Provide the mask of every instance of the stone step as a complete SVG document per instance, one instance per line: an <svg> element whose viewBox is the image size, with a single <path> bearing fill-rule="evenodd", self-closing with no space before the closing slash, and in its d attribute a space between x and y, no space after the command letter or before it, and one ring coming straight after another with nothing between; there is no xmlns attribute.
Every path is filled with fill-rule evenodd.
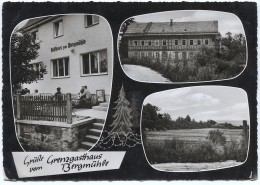
<svg viewBox="0 0 260 185"><path fill-rule="evenodd" d="M88 150L94 146L95 145L95 141L94 143L86 141L85 141L81 142L81 143L80 147L86 150Z"/></svg>
<svg viewBox="0 0 260 185"><path fill-rule="evenodd" d="M90 135L86 135L84 139L86 141L91 143L95 143L99 140L99 136Z"/></svg>
<svg viewBox="0 0 260 185"><path fill-rule="evenodd" d="M95 122L94 124L93 122L93 127L94 129L98 129L102 130L103 128L104 123L103 125L103 123L99 123Z"/></svg>
<svg viewBox="0 0 260 185"><path fill-rule="evenodd" d="M90 134L96 136L98 136L99 137L102 131L102 129L96 129L92 128L94 129L89 129Z"/></svg>
<svg viewBox="0 0 260 185"><path fill-rule="evenodd" d="M99 106L104 107L108 107L109 106L109 102L102 102L104 103L100 103Z"/></svg>
<svg viewBox="0 0 260 185"><path fill-rule="evenodd" d="M108 109L108 107L97 106L93 106L92 109L100 111L105 111L105 113Z"/></svg>

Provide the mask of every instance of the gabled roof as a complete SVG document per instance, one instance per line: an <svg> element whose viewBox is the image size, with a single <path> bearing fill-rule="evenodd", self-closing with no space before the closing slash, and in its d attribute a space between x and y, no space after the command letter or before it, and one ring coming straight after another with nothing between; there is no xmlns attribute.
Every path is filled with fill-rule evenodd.
<svg viewBox="0 0 260 185"><path fill-rule="evenodd" d="M31 29L35 27L43 24L58 17L61 17L59 16L49 16L45 17L42 17L29 19L29 20L23 27L18 30L22 31L26 31Z"/></svg>
<svg viewBox="0 0 260 185"><path fill-rule="evenodd" d="M134 22L130 24L125 34L125 36L136 35L142 35L163 34L197 34L208 33L217 34L218 32L218 21L195 21L193 22L156 22L142 23Z"/></svg>

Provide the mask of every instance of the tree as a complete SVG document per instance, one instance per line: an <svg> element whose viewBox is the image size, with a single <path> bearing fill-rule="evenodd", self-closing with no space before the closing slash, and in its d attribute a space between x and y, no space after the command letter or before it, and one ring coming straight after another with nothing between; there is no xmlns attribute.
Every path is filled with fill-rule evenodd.
<svg viewBox="0 0 260 185"><path fill-rule="evenodd" d="M119 35L121 39L119 41L119 52L121 59L124 58L128 58L128 41L124 36L124 35L127 30L129 25L133 22L134 22L134 18L130 18L126 20L122 25L120 29L120 31Z"/></svg>
<svg viewBox="0 0 260 185"><path fill-rule="evenodd" d="M25 83L29 84L36 81L39 77L40 73L46 73L46 69L44 67L40 70L33 70L31 65L30 62L38 57L38 51L40 47L40 44L36 42L35 41L33 37L30 33L21 33L17 32L12 35L11 40L11 79L14 90L21 84Z"/></svg>
<svg viewBox="0 0 260 185"><path fill-rule="evenodd" d="M149 104L147 104L143 107L142 116L142 128L144 129L146 128L150 130L153 130L159 127L161 126L157 124L160 123L160 120L158 116L157 111L161 110L156 106L154 106L148 103Z"/></svg>
<svg viewBox="0 0 260 185"><path fill-rule="evenodd" d="M130 104L128 100L126 99L124 90L123 85L122 85L118 98L118 100L114 103L117 103L116 107L114 108L116 111L114 115L113 116L114 120L112 124L111 123L111 127L113 127L109 133L112 134L112 133L116 133L126 135L131 131L131 127L132 125L131 120L132 118L131 113L131 109L129 106Z"/></svg>

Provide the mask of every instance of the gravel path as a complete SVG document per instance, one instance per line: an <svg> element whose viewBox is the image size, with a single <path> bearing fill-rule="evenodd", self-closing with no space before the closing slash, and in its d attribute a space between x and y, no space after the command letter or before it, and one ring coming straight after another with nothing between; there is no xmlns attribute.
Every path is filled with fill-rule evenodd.
<svg viewBox="0 0 260 185"><path fill-rule="evenodd" d="M230 167L237 166L242 164L242 162L238 162L230 160L229 161L221 162L203 163L165 163L153 164L152 166L156 169L164 171L168 171L183 172L196 172L210 170L225 168Z"/></svg>
<svg viewBox="0 0 260 185"><path fill-rule="evenodd" d="M133 79L137 81L150 82L171 82L170 80L164 77L159 73L149 68L143 66L135 65L123 65L123 68L126 74Z"/></svg>

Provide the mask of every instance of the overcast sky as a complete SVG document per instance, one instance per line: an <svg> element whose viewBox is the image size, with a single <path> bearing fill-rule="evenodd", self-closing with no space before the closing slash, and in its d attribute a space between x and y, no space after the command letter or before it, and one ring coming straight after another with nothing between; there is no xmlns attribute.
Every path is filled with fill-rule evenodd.
<svg viewBox="0 0 260 185"><path fill-rule="evenodd" d="M183 10L181 11L172 11L149 14L148 14L137 16L134 17L136 22L168 22L171 18L175 22L199 21L207 21L218 20L219 31L223 37L228 31L234 34L241 33L245 35L244 32L243 26L239 18L235 15L231 13L222 12L218 11L196 10Z"/></svg>
<svg viewBox="0 0 260 185"><path fill-rule="evenodd" d="M211 119L216 121L221 120L228 120L232 121L239 120L249 120L249 112L247 96L245 91L241 89L237 88L220 86L198 86L194 87L189 87L170 90L160 92L150 95L145 99L144 104L145 105L148 103L155 105L161 109L160 112L163 113L169 113L174 121L178 116L185 117L189 114L192 119L194 118L197 121L203 120L204 121Z"/></svg>

